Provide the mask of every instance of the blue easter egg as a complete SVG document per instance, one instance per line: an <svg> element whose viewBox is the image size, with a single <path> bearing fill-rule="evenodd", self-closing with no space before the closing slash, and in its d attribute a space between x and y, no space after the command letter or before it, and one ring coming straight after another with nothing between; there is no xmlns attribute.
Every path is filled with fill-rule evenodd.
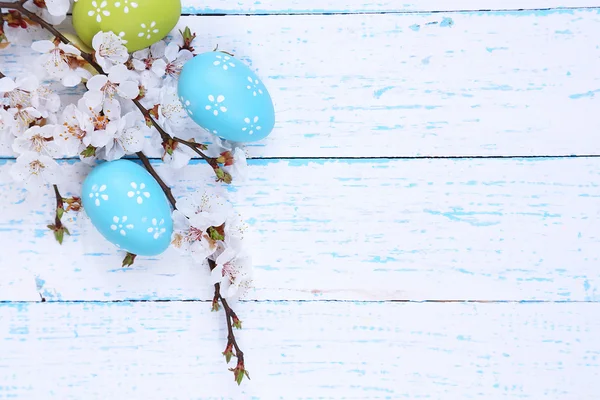
<svg viewBox="0 0 600 400"><path fill-rule="evenodd" d="M150 256L159 254L166 250L170 244L173 228L170 205L164 193L155 179L141 166L131 161L122 159L117 161L106 162L94 168L84 180L82 190L82 204L93 225L107 240L121 249L137 255Z"/></svg>
<svg viewBox="0 0 600 400"><path fill-rule="evenodd" d="M224 139L239 142L251 142L263 139L272 131L275 123L275 114L272 100L265 86L252 70L240 61L222 52L207 52L198 55L184 64L178 83L178 95L185 109L192 120L205 129Z"/></svg>

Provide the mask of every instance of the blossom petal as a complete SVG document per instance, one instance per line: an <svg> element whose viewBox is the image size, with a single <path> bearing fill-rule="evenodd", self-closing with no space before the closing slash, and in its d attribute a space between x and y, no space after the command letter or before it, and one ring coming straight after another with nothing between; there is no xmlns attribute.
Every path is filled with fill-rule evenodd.
<svg viewBox="0 0 600 400"><path fill-rule="evenodd" d="M171 42L166 46L165 51L165 56L168 61L171 62L175 60L180 50L178 45L174 42Z"/></svg>
<svg viewBox="0 0 600 400"><path fill-rule="evenodd" d="M98 74L89 79L87 83L87 87L90 92L97 91L95 92L100 92L104 86L108 81L108 77L104 75L100 74Z"/></svg>
<svg viewBox="0 0 600 400"><path fill-rule="evenodd" d="M167 64L162 58L154 61L151 68L151 71L159 77L161 77L165 75L167 66Z"/></svg>
<svg viewBox="0 0 600 400"><path fill-rule="evenodd" d="M121 97L129 99L133 99L137 97L139 94L139 87L137 83L132 81L127 81L120 83L118 89L118 93Z"/></svg>
<svg viewBox="0 0 600 400"><path fill-rule="evenodd" d="M48 53L55 49L55 45L52 41L48 40L41 40L37 41L34 41L31 45L32 49L41 53Z"/></svg>
<svg viewBox="0 0 600 400"><path fill-rule="evenodd" d="M15 89L16 88L16 84L12 79L8 77L5 77L0 79L0 93L4 93L9 92Z"/></svg>

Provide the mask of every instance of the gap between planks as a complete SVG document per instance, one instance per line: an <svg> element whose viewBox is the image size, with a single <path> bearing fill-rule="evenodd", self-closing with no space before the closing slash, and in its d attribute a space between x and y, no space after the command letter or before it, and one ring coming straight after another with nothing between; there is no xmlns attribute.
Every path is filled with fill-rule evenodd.
<svg viewBox="0 0 600 400"><path fill-rule="evenodd" d="M489 13L524 12L533 12L581 10L593 10L600 9L600 6L585 6L581 7L575 6L566 6L564 7L528 8L516 8L494 9L489 8L479 9L438 10L399 10L377 11L346 11L316 12L276 12L270 13L266 12L254 13L242 13L238 12L228 13L192 13L190 12L182 13L181 16L190 17L219 17L236 16L259 17L284 16L333 16L356 15L400 15L423 14L451 14L489 12Z"/></svg>
<svg viewBox="0 0 600 400"><path fill-rule="evenodd" d="M432 299L428 300L393 299L385 300L355 300L333 299L308 299L286 300L250 299L235 300L236 303L334 303L367 304L374 303L378 304L389 303L413 303L420 304L435 303L458 304L549 304L553 303L560 304L570 303L577 304L588 304L600 303L600 301L588 300L482 300L469 299L439 300ZM22 300L0 300L0 305L5 304L35 304L39 303L80 304L100 304L123 303L212 303L212 300L204 299L125 299L103 300L75 300L45 299L40 301Z"/></svg>

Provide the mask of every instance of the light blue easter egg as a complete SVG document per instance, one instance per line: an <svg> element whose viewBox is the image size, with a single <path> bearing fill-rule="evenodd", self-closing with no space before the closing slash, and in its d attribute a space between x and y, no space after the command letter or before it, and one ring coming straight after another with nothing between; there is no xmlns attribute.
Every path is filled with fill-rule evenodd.
<svg viewBox="0 0 600 400"><path fill-rule="evenodd" d="M263 139L272 132L275 122L275 114L272 100L265 86L252 70L242 62L222 52L207 52L198 55L184 64L178 83L178 95L187 113L197 124L221 138L237 142L251 142Z"/></svg>
<svg viewBox="0 0 600 400"><path fill-rule="evenodd" d="M166 250L170 243L173 228L170 205L164 193L155 179L141 166L131 161L122 159L103 163L93 169L84 180L82 190L82 201L84 209L96 229L109 241L121 249L137 255L146 256L151 256L159 254Z"/></svg>

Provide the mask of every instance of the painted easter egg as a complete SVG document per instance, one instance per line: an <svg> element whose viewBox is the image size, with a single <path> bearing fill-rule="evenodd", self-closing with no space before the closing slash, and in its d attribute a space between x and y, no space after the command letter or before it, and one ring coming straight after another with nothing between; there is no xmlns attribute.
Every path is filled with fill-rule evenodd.
<svg viewBox="0 0 600 400"><path fill-rule="evenodd" d="M84 180L82 190L82 201L84 209L95 227L107 240L121 249L137 255L150 256L159 254L166 250L170 243L173 228L170 208L167 198L157 182L143 167L131 161L122 159L103 163L93 169Z"/></svg>
<svg viewBox="0 0 600 400"><path fill-rule="evenodd" d="M253 71L242 62L222 52L207 52L198 55L184 64L178 83L178 95L187 113L198 125L224 139L240 142L251 142L263 139L272 131L275 121L275 114L272 100L265 86Z"/></svg>
<svg viewBox="0 0 600 400"><path fill-rule="evenodd" d="M165 37L175 26L180 18L181 10L181 0L79 0L74 3L72 14L74 29L79 37L87 46L91 47L94 35L100 31L106 32L111 31L120 36L128 43L124 44L130 52L136 51L149 46Z"/></svg>

